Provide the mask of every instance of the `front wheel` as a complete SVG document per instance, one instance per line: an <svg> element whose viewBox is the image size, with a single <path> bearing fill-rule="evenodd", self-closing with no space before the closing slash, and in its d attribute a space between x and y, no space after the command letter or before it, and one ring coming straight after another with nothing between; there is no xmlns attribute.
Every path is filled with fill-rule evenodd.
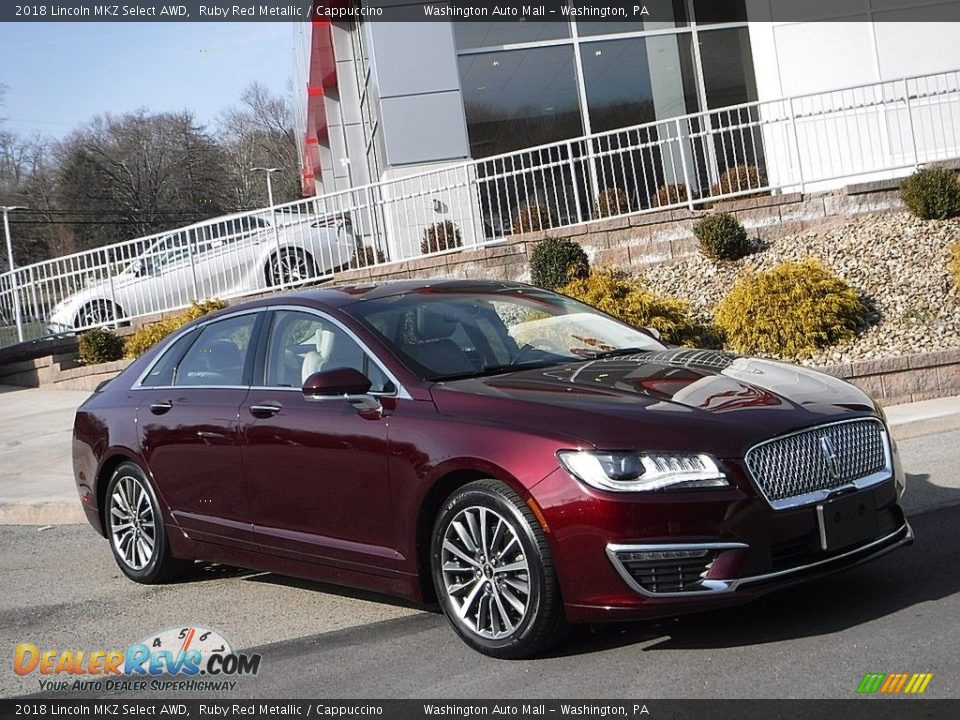
<svg viewBox="0 0 960 720"><path fill-rule="evenodd" d="M496 480L482 480L465 485L450 496L438 516L434 526L431 549L432 574L440 603L454 629L467 644L484 654L505 659L528 658L545 650L559 639L565 626L559 589L551 553L542 529L531 511L509 487Z"/></svg>
<svg viewBox="0 0 960 720"><path fill-rule="evenodd" d="M317 278L320 274L318 266L311 254L299 248L283 248L271 256L266 269L266 278L268 286L278 286L288 284L294 284Z"/></svg>
<svg viewBox="0 0 960 720"><path fill-rule="evenodd" d="M124 462L116 469L107 488L106 505L106 525L114 557L122 572L130 579L145 584L153 584L172 580L185 572L192 563L172 557L162 514L156 496L143 470L133 462Z"/></svg>

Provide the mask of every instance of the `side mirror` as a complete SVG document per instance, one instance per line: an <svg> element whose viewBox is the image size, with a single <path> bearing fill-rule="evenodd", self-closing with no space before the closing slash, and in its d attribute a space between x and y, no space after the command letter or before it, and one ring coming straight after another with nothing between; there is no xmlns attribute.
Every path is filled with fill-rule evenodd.
<svg viewBox="0 0 960 720"><path fill-rule="evenodd" d="M655 328L651 327L642 328L655 339L659 341L662 337L660 331Z"/></svg>
<svg viewBox="0 0 960 720"><path fill-rule="evenodd" d="M303 386L302 391L305 397L318 399L348 395L363 395L369 392L372 383L367 377L357 370L352 368L337 368L332 370L316 372L308 377Z"/></svg>

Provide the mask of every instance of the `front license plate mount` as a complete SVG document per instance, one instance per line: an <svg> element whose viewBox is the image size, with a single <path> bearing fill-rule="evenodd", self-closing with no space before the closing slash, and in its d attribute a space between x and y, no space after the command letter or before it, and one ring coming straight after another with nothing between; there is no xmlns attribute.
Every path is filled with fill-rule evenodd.
<svg viewBox="0 0 960 720"><path fill-rule="evenodd" d="M872 492L856 492L825 501L816 506L821 549L828 552L850 547L876 537L879 531L875 497Z"/></svg>

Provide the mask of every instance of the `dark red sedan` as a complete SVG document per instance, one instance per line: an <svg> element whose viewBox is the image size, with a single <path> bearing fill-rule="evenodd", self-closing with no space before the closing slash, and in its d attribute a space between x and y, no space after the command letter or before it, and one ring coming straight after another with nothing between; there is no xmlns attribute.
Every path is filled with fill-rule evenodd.
<svg viewBox="0 0 960 720"><path fill-rule="evenodd" d="M196 558L372 589L421 601L438 600L459 636L480 652L508 658L534 655L561 636L565 624L669 615L724 605L870 559L913 540L899 503L905 480L881 412L861 390L832 377L779 362L664 346L655 337L563 296L516 283L444 280L333 288L261 299L207 316L171 336L86 401L76 415L73 456L79 493L90 522L106 538L123 573L146 584L172 579Z"/></svg>

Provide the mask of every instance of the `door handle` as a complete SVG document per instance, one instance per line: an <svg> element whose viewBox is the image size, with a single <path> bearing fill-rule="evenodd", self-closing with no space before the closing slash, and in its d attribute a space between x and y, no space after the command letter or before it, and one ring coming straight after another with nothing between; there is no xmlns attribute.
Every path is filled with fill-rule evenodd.
<svg viewBox="0 0 960 720"><path fill-rule="evenodd" d="M158 401L150 404L150 411L156 415L162 415L169 411L173 406L173 402L168 400L166 401Z"/></svg>
<svg viewBox="0 0 960 720"><path fill-rule="evenodd" d="M263 403L261 404L250 405L249 410L253 416L260 418L266 418L277 414L283 407L278 403Z"/></svg>

